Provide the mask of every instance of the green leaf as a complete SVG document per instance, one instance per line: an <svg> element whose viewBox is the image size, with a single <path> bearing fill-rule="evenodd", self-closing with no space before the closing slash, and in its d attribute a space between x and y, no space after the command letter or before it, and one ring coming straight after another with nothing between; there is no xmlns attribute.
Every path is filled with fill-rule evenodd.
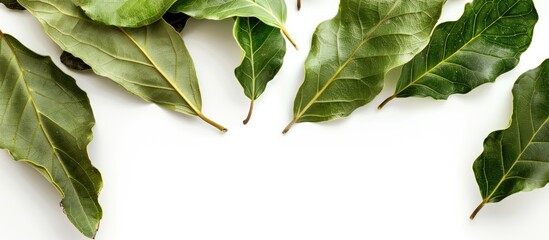
<svg viewBox="0 0 549 240"><path fill-rule="evenodd" d="M340 10L336 17L319 25L314 35L311 51L305 65L305 79L297 95L294 106L294 119L283 132L287 132L296 122L316 122L332 120L348 116L356 109L372 101L375 96L379 94L383 86L384 75L390 70L407 62L427 45L432 30L440 15L444 0L422 0L414 1L392 0L349 0L340 2Z"/></svg>
<svg viewBox="0 0 549 240"><path fill-rule="evenodd" d="M486 203L498 202L515 193L522 191L528 191L544 187L549 181L549 59L536 69L527 72L519 77L513 88L514 104L513 114L510 125L507 129L491 133L484 142L484 151L474 163L473 168L483 199L482 203L471 216L472 220Z"/></svg>
<svg viewBox="0 0 549 240"><path fill-rule="evenodd" d="M140 28L123 28L107 26L91 21L76 7L72 3L62 0L20 0L21 4L27 8L41 23L49 36L64 50L83 60L87 64L99 75L108 77L141 98L172 110L199 117L219 130L226 131L226 129L204 116L201 110L201 97L194 65L192 60L180 35L168 24L164 20L160 20L153 24Z"/></svg>
<svg viewBox="0 0 549 240"><path fill-rule="evenodd" d="M289 35L284 25L287 17L287 9L284 0L178 0L169 11L176 12L182 12L194 18L201 19L220 20L235 17L254 17L259 19L270 26L280 28L291 43L297 48L296 44Z"/></svg>
<svg viewBox="0 0 549 240"><path fill-rule="evenodd" d="M464 14L458 21L444 23L437 27L427 48L419 54L409 63L404 66L395 94L380 105L380 109L392 99L415 96L422 97L431 97L435 99L447 99L450 95L458 93L467 93L482 84L495 81L497 77L511 70L518 64L520 55L529 47L532 39L533 30L538 18L534 5L532 0L476 0L466 5Z"/></svg>
<svg viewBox="0 0 549 240"><path fill-rule="evenodd" d="M67 67L74 70L81 71L89 70L92 68L80 59L69 53L65 51L64 50L60 57L60 61Z"/></svg>
<svg viewBox="0 0 549 240"><path fill-rule="evenodd" d="M102 187L101 175L97 169L92 166L87 153L87 146L92 138L92 128L94 124L94 119L90 104L86 94L76 85L75 80L56 67L49 57L40 56L25 47L21 43L11 36L0 32L0 76L4 76L0 80L0 148L7 149L15 160L26 163L35 168L54 185L63 197L62 204L65 212L72 223L87 237L93 238L96 232L102 217L102 211L98 201L98 194Z"/></svg>
<svg viewBox="0 0 549 240"><path fill-rule="evenodd" d="M107 1L103 0L71 0L74 4L83 9L86 15L95 21L103 23L107 25L111 25L123 27L140 27L148 25L159 20L177 0L156 0L152 1L148 0L111 0Z"/></svg>
<svg viewBox="0 0 549 240"><path fill-rule="evenodd" d="M286 44L282 35L278 29L267 25L256 18L245 18L237 17L235 23L234 34L236 39L243 51L243 59L241 64L235 71L235 75L243 87L245 94L251 101L248 117L244 120L244 124L247 124L251 117L254 105L254 101L263 93L267 85L276 75L281 68L286 51Z"/></svg>
<svg viewBox="0 0 549 240"><path fill-rule="evenodd" d="M17 0L0 0L0 3L4 4L7 8L15 10L25 10L25 8L18 3Z"/></svg>
<svg viewBox="0 0 549 240"><path fill-rule="evenodd" d="M64 50L60 58L61 62L67 67L74 70L80 71L91 70L91 67L84 62L84 61L65 51ZM178 32L181 32L184 28L190 16L180 13L173 13L167 12L162 18L169 24Z"/></svg>

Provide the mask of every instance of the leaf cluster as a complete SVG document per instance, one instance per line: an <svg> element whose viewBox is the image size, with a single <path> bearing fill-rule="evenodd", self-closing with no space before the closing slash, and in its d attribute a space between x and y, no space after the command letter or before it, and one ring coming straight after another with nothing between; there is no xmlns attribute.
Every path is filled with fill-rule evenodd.
<svg viewBox="0 0 549 240"><path fill-rule="evenodd" d="M454 94L464 94L483 84L492 82L518 65L521 56L530 46L538 16L532 0L476 0L466 5L463 15L456 21L437 24L446 0L341 0L337 16L320 24L313 35L311 50L305 64L305 77L294 101L293 118L283 132L288 132L296 123L331 121L346 117L374 100L384 87L387 72L398 67L403 67L394 94L381 103L379 110L396 98L425 97L443 100ZM26 9L39 21L50 38L62 48L61 62L71 69L81 71L90 70L113 81L140 98L171 110L199 118L223 132L228 129L209 118L202 112L202 98L193 60L180 33L189 18L215 20L234 19L234 37L242 51L242 61L233 73L251 102L244 125L250 121L256 100L261 96L282 67L288 41L297 49L297 45L286 29L287 8L284 0L111 0L0 0L11 9ZM93 114L86 94L48 58L34 53L8 34L0 33L0 96L0 139L0 147L9 150L15 160L27 163L37 170L58 189L63 198L62 205L70 221L87 237L95 236L103 213L97 199L102 185L101 175L91 164L86 148L91 140L91 129L94 124ZM483 200L471 218L487 203L497 202L512 194L545 186L549 181L549 123L549 62L545 61L541 66L520 76L513 91L515 105L510 128L490 134L484 144L485 150L473 165ZM301 9L301 1L297 0L297 8Z"/></svg>

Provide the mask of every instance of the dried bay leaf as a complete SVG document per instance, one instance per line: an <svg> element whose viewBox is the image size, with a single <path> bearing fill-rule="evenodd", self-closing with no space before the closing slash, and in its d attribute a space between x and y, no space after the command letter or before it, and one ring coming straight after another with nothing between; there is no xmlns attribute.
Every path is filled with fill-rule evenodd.
<svg viewBox="0 0 549 240"><path fill-rule="evenodd" d="M235 75L243 87L246 96L251 100L250 109L247 117L243 124L247 124L251 117L254 106L254 102L264 91L267 85L276 75L282 66L284 57L286 52L286 44L282 35L278 29L265 24L258 19L253 18L237 17L235 23L234 34L237 41L243 51L243 59L241 64L235 71Z"/></svg>
<svg viewBox="0 0 549 240"><path fill-rule="evenodd" d="M182 12L194 18L201 19L220 20L233 17L254 17L259 19L268 25L279 28L293 45L297 48L297 44L293 41L285 27L285 23L287 15L287 10L285 2L282 0L178 0L169 11L176 12Z"/></svg>
<svg viewBox="0 0 549 240"><path fill-rule="evenodd" d="M61 62L67 67L74 70L80 71L91 70L91 67L84 62L84 61L65 51L64 50L60 58ZM163 17L164 20L173 27L177 32L181 32L184 28L187 22L190 17L187 15L180 13L173 13L167 12Z"/></svg>
<svg viewBox="0 0 549 240"><path fill-rule="evenodd" d="M437 27L428 46L410 62L403 67L402 74L398 82L395 94L386 100L380 105L380 109L395 98L415 97L431 97L435 99L447 99L450 95L468 93L473 89L483 84L495 81L497 77L511 70L518 64L520 56L529 46L532 40L533 32L538 16L532 0L476 0L466 5L463 16L457 21L444 23Z"/></svg>
<svg viewBox="0 0 549 240"><path fill-rule="evenodd" d="M440 16L444 0L422 0L414 1L392 0L349 0L341 1L339 11L335 18L320 24L314 35L311 51L305 65L305 79L297 94L294 105L294 118L284 131L285 134L295 123L304 122L317 122L333 120L348 116L355 110L373 100L380 92L383 86L384 75L390 70L402 65L410 60L427 45L431 32Z"/></svg>
<svg viewBox="0 0 549 240"><path fill-rule="evenodd" d="M496 203L513 194L523 191L531 191L535 189L544 187L549 181L549 60L545 60L538 68L527 72L520 76L513 88L514 104L513 114L510 125L507 129L491 133L484 142L484 150L474 163L473 168L483 201L473 213L471 219L488 203Z"/></svg>
<svg viewBox="0 0 549 240"><path fill-rule="evenodd" d="M58 0L20 0L20 3L38 19L50 37L64 50L83 60L87 64L99 75L109 78L122 86L130 92L146 100L175 111L199 117L204 121L222 131L227 131L224 127L206 117L201 110L202 105L198 82L193 62L181 37L169 24L162 20L141 28L123 28L103 25L92 21L86 17L82 11L68 1Z"/></svg>
<svg viewBox="0 0 549 240"><path fill-rule="evenodd" d="M0 32L0 76L4 76L0 80L0 147L8 150L15 160L26 163L37 170L57 188L63 198L61 203L68 218L86 237L94 238L102 216L102 210L98 202L98 194L102 187L102 180L99 171L93 167L88 156L87 147L92 138L92 128L95 122L88 97L76 84L74 79L64 73L54 65L50 58L38 55L25 47L11 36Z"/></svg>
<svg viewBox="0 0 549 240"><path fill-rule="evenodd" d="M108 0L71 0L74 4L83 9L86 15L95 21L110 25L122 27L142 27L153 23L159 20L177 0Z"/></svg>

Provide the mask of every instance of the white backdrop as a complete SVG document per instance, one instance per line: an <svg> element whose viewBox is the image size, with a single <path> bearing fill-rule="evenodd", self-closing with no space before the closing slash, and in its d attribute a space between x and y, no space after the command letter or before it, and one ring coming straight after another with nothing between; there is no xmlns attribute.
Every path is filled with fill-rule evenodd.
<svg viewBox="0 0 549 240"><path fill-rule="evenodd" d="M536 0L540 18L531 48L526 52L517 68L499 78L495 84L487 84L466 95L453 96L447 101L414 98L394 100L382 112L376 109L377 105L394 91L398 70L389 73L386 90L369 105L360 109L347 119L323 124L297 124L286 137L280 132L290 120L294 96L303 79L303 64L309 50L312 33L319 23L334 16L338 5L336 0L304 0L302 12L296 12L294 0L289 0L287 27L302 49L297 51L289 47L284 67L256 105L256 111L248 127L241 124L249 104L233 74L234 68L239 64L241 53L232 36L232 21L190 21L183 34L197 67L206 114L230 129L223 135L198 119L171 112L142 101L107 79L66 69L58 60L61 50L46 36L38 22L27 12L15 12L0 6L0 30L18 38L28 47L41 54L53 56L58 66L77 79L78 83L89 95L97 121L89 151L94 164L102 173L105 186L99 198L105 213L97 240L154 239L221 240L319 240L408 239L534 240L549 238L549 189L514 195L500 203L486 206L473 222L468 216L481 201L472 170L472 163L481 152L483 139L491 132L506 127L511 113L511 87L520 74L537 66L548 56L549 1ZM65 240L84 239L63 214L59 206L60 196L38 173L24 164L14 162L5 151L0 151L0 239ZM456 20L461 14L466 0L448 0L441 21Z"/></svg>

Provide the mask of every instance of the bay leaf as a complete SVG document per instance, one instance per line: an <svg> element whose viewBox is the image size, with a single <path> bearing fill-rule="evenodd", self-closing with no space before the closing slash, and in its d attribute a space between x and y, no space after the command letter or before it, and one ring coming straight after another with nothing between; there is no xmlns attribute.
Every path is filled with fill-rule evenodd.
<svg viewBox="0 0 549 240"><path fill-rule="evenodd" d="M201 111L202 103L194 64L180 35L168 24L164 20L160 20L150 25L139 28L123 28L103 25L87 18L81 10L68 1L60 0L20 0L21 4L39 20L48 35L64 50L81 59L92 68L95 73L111 79L122 86L130 92L146 100L175 111L199 117L211 125L222 131L227 131L224 127L206 117Z"/></svg>
<svg viewBox="0 0 549 240"><path fill-rule="evenodd" d="M107 1L103 0L71 0L74 4L83 9L86 15L95 21L103 23L107 25L111 25L123 27L140 27L148 25L157 21L161 18L176 1L177 0L156 0L152 1L148 0L111 0Z"/></svg>
<svg viewBox="0 0 549 240"><path fill-rule="evenodd" d="M84 61L65 51L64 50L60 58L61 62L67 67L74 70L80 71L91 70L91 67L84 62ZM190 16L180 13L174 13L166 12L162 18L169 24L178 32L181 32L184 28Z"/></svg>
<svg viewBox="0 0 549 240"><path fill-rule="evenodd" d="M285 27L285 23L287 15L287 9L284 0L178 0L169 11L176 12L182 12L194 18L201 19L220 20L235 17L254 17L259 19L268 25L279 28L292 44L297 48L297 45L290 35Z"/></svg>
<svg viewBox="0 0 549 240"><path fill-rule="evenodd" d="M28 49L13 37L0 31L0 77L0 112L0 148L7 149L16 161L26 163L34 168L53 184L60 193L63 199L61 203L68 218L85 236L93 238L98 228L102 215L102 210L98 202L98 194L102 187L102 180L99 171L92 166L86 149L92 138L92 128L95 122L87 94L76 85L75 80L56 67L49 57L40 56Z"/></svg>
<svg viewBox="0 0 549 240"><path fill-rule="evenodd" d="M529 46L532 40L533 29L538 19L533 0L476 0L466 5L463 16L457 21L444 23L436 28L431 41L427 47L410 62L403 67L401 76L398 82L395 94L386 100L380 105L380 109L394 98L417 97L431 97L435 99L446 99L453 94L464 94L481 85L490 82L494 82L498 76L513 69L518 63L521 55Z"/></svg>
<svg viewBox="0 0 549 240"><path fill-rule="evenodd" d="M544 187L549 181L549 60L545 60L539 67L520 76L513 88L513 113L510 125L507 129L493 132L484 140L484 150L474 163L473 168L483 201L473 213L471 219L488 203L496 203L513 194L523 191L531 191L535 189Z"/></svg>
<svg viewBox="0 0 549 240"><path fill-rule="evenodd" d="M296 122L317 122L333 120L348 116L356 109L372 101L381 91L385 74L390 70L402 65L410 60L427 45L431 32L440 16L444 0L423 0L413 1L391 0L349 0L340 2L339 11L335 18L320 24L313 36L312 48L305 64L305 79L297 94L294 106L294 118L284 131L285 134Z"/></svg>
<svg viewBox="0 0 549 240"><path fill-rule="evenodd" d="M254 106L254 103L265 90L267 85L276 75L281 68L286 51L286 43L279 29L267 25L256 18L237 17L235 22L234 35L243 52L243 59L241 64L235 71L235 75L244 89L245 95L251 100L250 109L247 118L243 121L246 125L251 117Z"/></svg>

